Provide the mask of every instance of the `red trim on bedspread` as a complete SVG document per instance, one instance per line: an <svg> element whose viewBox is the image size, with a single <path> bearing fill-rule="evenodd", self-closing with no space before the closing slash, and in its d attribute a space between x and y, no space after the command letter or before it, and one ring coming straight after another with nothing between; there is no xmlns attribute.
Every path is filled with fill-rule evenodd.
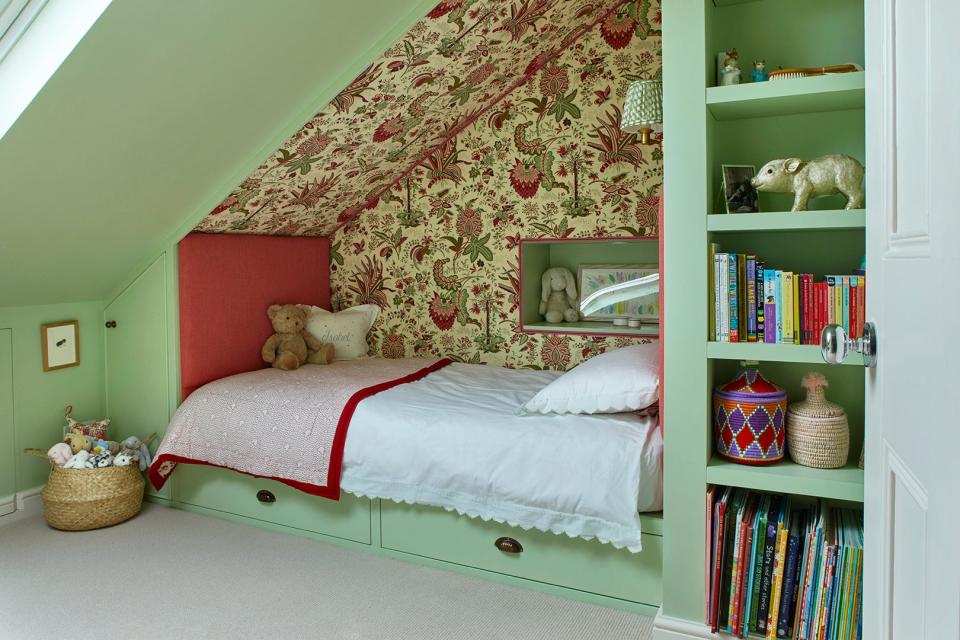
<svg viewBox="0 0 960 640"><path fill-rule="evenodd" d="M326 486L315 485L278 477L262 476L201 460L193 459L171 454L162 454L153 461L148 471L148 478L155 489L160 490L173 471L176 465L180 463L195 464L225 468L254 477L271 479L288 485L306 493L338 501L340 497L340 481L343 453L349 426L357 407L361 401L378 393L403 384L419 380L451 363L451 359L441 359L433 364L403 377L359 390L351 396L345 405L339 419L333 441L327 482ZM163 474L160 473L160 468L169 463L174 465Z"/></svg>

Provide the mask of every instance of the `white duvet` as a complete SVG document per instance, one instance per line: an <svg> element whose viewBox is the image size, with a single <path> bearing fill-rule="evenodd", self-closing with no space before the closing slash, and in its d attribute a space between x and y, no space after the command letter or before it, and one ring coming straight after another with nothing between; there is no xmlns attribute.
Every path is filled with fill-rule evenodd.
<svg viewBox="0 0 960 640"><path fill-rule="evenodd" d="M473 517L605 542L636 552L641 550L640 511L659 511L662 507L662 439L656 417L628 413L607 415L518 415L516 410L561 373L510 369L454 363L415 382L404 384L361 401L349 426L343 459L341 488L352 494L441 507Z"/></svg>

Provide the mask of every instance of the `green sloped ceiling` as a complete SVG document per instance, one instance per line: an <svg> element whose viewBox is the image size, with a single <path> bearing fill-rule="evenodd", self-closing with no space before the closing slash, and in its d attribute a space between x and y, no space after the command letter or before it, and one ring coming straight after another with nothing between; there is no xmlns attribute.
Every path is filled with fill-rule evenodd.
<svg viewBox="0 0 960 640"><path fill-rule="evenodd" d="M0 143L0 306L103 299L142 261L188 221L200 219L252 170L387 47L433 7L435 2L388 0L345 2L337 0L168 0L122 0L111 4Z"/></svg>

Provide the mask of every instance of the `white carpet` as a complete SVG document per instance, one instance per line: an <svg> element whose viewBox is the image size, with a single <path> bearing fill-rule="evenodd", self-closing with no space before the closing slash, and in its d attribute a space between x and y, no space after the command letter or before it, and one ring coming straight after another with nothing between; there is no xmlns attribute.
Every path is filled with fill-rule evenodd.
<svg viewBox="0 0 960 640"><path fill-rule="evenodd" d="M290 535L281 534L177 510L147 505L139 517L116 527L96 531L67 533L50 529L37 517L0 527L0 638L157 639L223 638L356 640L646 640L651 637L652 619L444 571L440 571Z"/></svg>

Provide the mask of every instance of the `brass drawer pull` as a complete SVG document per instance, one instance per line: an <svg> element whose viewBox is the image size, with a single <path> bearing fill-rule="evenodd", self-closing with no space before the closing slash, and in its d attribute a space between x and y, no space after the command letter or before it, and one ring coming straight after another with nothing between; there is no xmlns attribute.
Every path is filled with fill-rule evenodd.
<svg viewBox="0 0 960 640"><path fill-rule="evenodd" d="M268 504L276 502L276 498L274 494L270 491L266 490L259 490L256 495L257 499L262 503Z"/></svg>
<svg viewBox="0 0 960 640"><path fill-rule="evenodd" d="M501 552L513 554L518 554L522 552L523 548L519 541L513 538L504 536L499 538L495 542L495 547L501 551Z"/></svg>

